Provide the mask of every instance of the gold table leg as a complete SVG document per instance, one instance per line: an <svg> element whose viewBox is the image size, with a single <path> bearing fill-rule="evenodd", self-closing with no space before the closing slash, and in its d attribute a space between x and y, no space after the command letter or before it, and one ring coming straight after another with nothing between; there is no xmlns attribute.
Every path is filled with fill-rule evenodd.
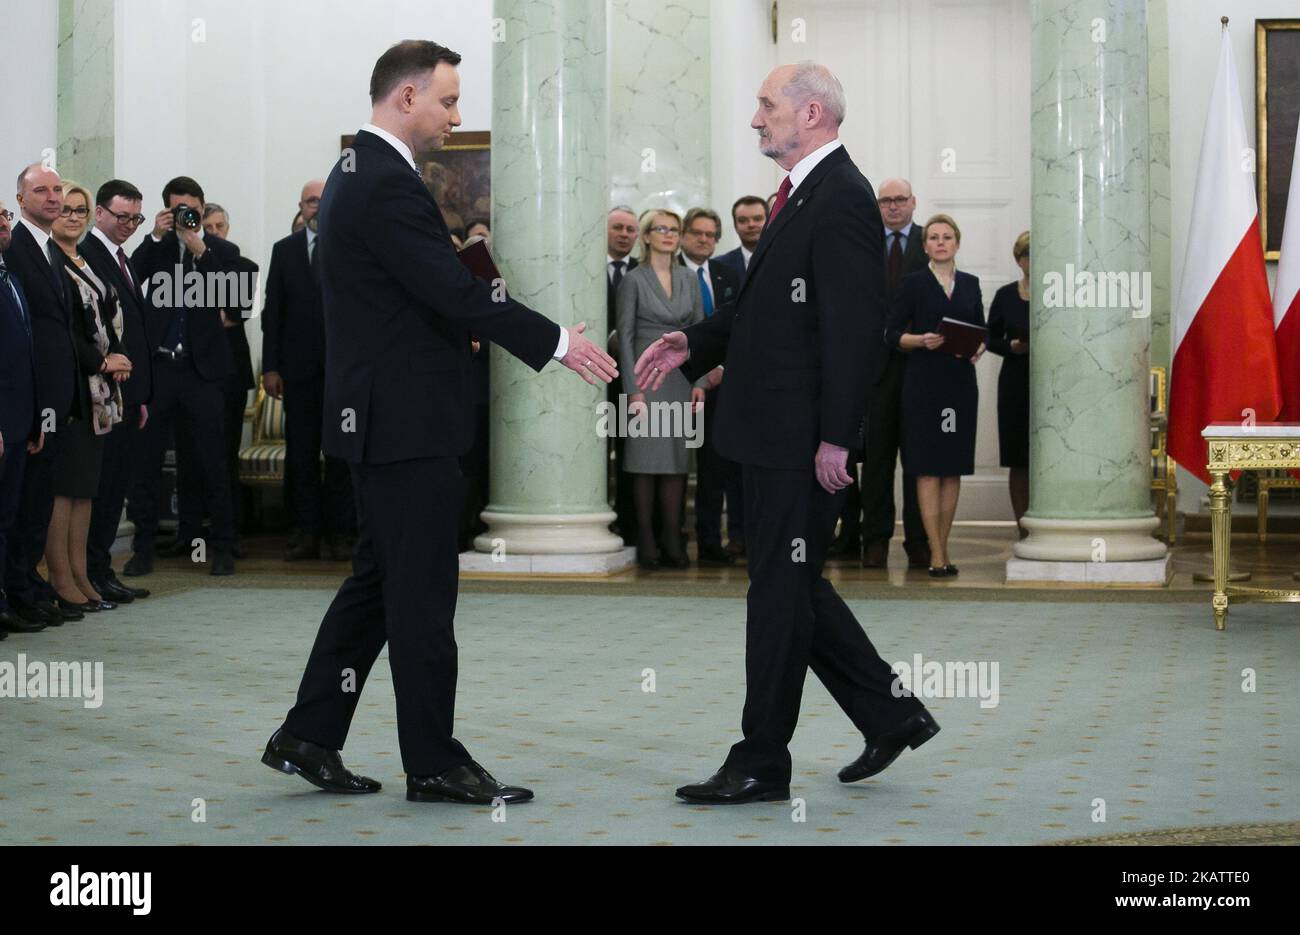
<svg viewBox="0 0 1300 935"><path fill-rule="evenodd" d="M1214 580L1214 590L1212 600L1216 630L1224 630L1228 606L1227 587L1231 529L1229 495L1225 481L1226 471L1211 471L1212 482L1209 491L1212 533L1212 557Z"/></svg>

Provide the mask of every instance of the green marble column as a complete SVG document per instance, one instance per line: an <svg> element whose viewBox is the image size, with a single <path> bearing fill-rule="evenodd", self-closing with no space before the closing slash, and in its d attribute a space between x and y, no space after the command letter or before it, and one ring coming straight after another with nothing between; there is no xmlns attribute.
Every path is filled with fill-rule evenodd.
<svg viewBox="0 0 1300 935"><path fill-rule="evenodd" d="M627 204L638 212L651 207L667 207L682 213L691 207L712 206L725 216L728 210L710 204L712 114L711 109L709 0L673 0L663 3L647 3L643 0L609 0L609 162L610 204Z"/></svg>
<svg viewBox="0 0 1300 935"><path fill-rule="evenodd" d="M1152 328L1147 0L1033 0L1031 49L1032 231L1030 508L1024 522L1030 536L1017 544L1007 577L1163 581L1165 546L1150 535L1156 524L1149 497L1148 374Z"/></svg>
<svg viewBox="0 0 1300 935"><path fill-rule="evenodd" d="M100 184L114 176L114 0L59 0L57 76L57 170L61 176L81 182L94 193Z"/></svg>
<svg viewBox="0 0 1300 935"><path fill-rule="evenodd" d="M492 180L494 253L511 295L567 327L586 321L595 340L603 342L606 316L605 243L606 185L606 33L604 0L495 0L498 36L493 55ZM606 398L604 387L592 387L554 362L539 375L495 346L492 351L490 504L482 516L491 528L474 543L479 552L495 553L493 566L478 560L485 570L552 572L602 571L628 562L620 539L606 529L615 516L606 503L606 439L599 435L597 405Z"/></svg>
<svg viewBox="0 0 1300 935"><path fill-rule="evenodd" d="M1171 325L1172 290L1170 253L1171 249L1169 120L1170 114L1168 0L1148 0L1150 131L1150 197L1151 263L1153 287L1151 365L1169 368L1172 360Z"/></svg>

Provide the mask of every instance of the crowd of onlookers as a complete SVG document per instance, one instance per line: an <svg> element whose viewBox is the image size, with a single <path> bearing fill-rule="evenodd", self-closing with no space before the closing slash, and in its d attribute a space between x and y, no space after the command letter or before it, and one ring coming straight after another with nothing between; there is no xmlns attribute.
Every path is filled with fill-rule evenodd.
<svg viewBox="0 0 1300 935"><path fill-rule="evenodd" d="M963 475L973 474L978 403L974 364L987 349L1003 357L998 396L1001 463L1010 469L1010 493L1017 524L1028 506L1029 234L1021 234L1011 250L1023 277L996 290L986 322L979 278L956 268L962 234L955 218L937 213L922 226L912 221L917 202L906 179L889 179L878 192L884 243L885 290L877 302L888 359L868 393L863 446L854 456L861 469L849 488L829 557L860 559L863 567L885 568L896 521L895 470L901 453L904 545L909 564L939 578L957 575L947 548ZM616 206L608 214L608 322L611 350L624 374L631 373L636 359L656 338L719 313L738 298L774 199L749 195L735 200L730 219L741 245L714 257L724 226L717 212L693 207L683 215L663 207L636 214L629 206ZM688 567L682 524L692 445L685 438L642 433L613 440L616 526L627 544L635 545L641 568ZM720 456L708 441L711 416L726 386L724 365L692 383L675 371L656 392L643 393L627 383L610 387L611 401L624 394L629 411L664 403L703 409L704 444L695 448L695 531L699 564L726 567L745 555L741 467ZM982 329L979 347L958 357L948 351L943 330L955 325Z"/></svg>

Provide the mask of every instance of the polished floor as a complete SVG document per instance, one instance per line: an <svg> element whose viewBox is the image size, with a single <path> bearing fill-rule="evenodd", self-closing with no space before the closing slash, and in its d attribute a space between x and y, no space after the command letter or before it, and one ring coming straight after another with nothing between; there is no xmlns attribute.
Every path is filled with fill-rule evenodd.
<svg viewBox="0 0 1300 935"><path fill-rule="evenodd" d="M1179 546L1173 587L1157 591L1009 588L996 581L1012 541L1007 530L962 528L953 548L960 584L841 565L832 575L887 660L979 666L984 682L935 684L927 701L944 731L873 780L847 787L834 772L859 753L861 740L815 678L808 678L794 753L794 802L726 809L693 807L674 800L674 787L710 774L735 739L743 693L743 570L628 573L606 580L464 582L456 622L461 654L457 733L489 771L537 790L537 802L495 810L405 802L390 677L381 661L364 693L344 758L386 785L377 796L334 798L259 764L260 749L293 700L302 663L344 564L280 562L278 540L253 540L235 578L213 579L180 561L159 563L153 598L84 621L0 643L0 660L96 660L104 663L104 704L92 709L76 698L0 698L0 843L300 844L377 843L881 844L1296 840L1300 834L1300 756L1293 716L1300 707L1300 652L1294 604L1234 607L1227 632L1214 631L1204 587L1191 581L1206 546ZM1274 541L1254 565L1258 577L1288 579L1298 549Z"/></svg>

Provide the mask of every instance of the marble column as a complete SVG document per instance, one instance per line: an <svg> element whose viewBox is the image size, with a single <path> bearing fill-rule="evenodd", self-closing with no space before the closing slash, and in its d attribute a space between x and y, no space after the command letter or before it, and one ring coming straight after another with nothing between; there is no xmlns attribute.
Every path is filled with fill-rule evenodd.
<svg viewBox="0 0 1300 935"><path fill-rule="evenodd" d="M1150 452L1148 386L1151 331L1150 128L1146 0L1033 0L1031 52L1032 210L1030 452L1031 505L1023 522L1030 535L1017 544L1007 570L1009 580L1067 580L1164 583L1167 565L1166 546L1151 536L1157 522L1149 503Z"/></svg>
<svg viewBox="0 0 1300 935"><path fill-rule="evenodd" d="M605 0L494 0L492 196L494 254L511 295L566 327L585 321L594 340L605 341L605 217L607 209L606 36ZM606 527L615 518L606 501L606 439L598 435L598 404L605 399L604 387L592 387L554 362L538 374L495 346L491 350L491 475L488 507L482 515L490 530L474 541L481 557L462 557L462 567L470 570L574 573L607 571L630 563L631 551Z"/></svg>
<svg viewBox="0 0 1300 935"><path fill-rule="evenodd" d="M1171 271L1170 127L1168 0L1148 0L1150 184L1150 252L1153 293L1151 320L1152 331L1151 365L1169 368L1172 360L1171 327L1172 294Z"/></svg>
<svg viewBox="0 0 1300 935"><path fill-rule="evenodd" d="M725 216L729 208L710 205L711 123L709 0L667 0L653 4L638 0L610 0L609 7L609 164L610 204L626 204L638 212L651 207L668 207L680 213L697 206L712 206Z"/></svg>
<svg viewBox="0 0 1300 935"><path fill-rule="evenodd" d="M114 176L114 0L59 0L57 71L57 135L56 167L61 176L80 182L94 194L100 184Z"/></svg>

